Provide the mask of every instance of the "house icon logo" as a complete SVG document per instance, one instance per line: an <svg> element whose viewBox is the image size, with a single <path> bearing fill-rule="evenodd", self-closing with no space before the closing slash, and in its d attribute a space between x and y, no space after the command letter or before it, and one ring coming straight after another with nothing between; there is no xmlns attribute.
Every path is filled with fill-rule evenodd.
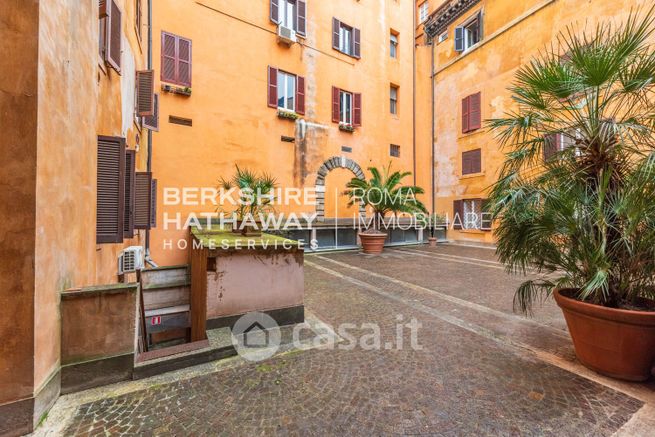
<svg viewBox="0 0 655 437"><path fill-rule="evenodd" d="M250 361L260 361L271 357L278 351L281 340L281 335L279 326L273 318L266 314L258 312L250 312L240 317L234 325L231 331L232 342L239 355Z"/></svg>
<svg viewBox="0 0 655 437"><path fill-rule="evenodd" d="M262 348L268 346L269 338L269 334L265 327L258 322L254 322L244 333L244 345L249 348Z"/></svg>

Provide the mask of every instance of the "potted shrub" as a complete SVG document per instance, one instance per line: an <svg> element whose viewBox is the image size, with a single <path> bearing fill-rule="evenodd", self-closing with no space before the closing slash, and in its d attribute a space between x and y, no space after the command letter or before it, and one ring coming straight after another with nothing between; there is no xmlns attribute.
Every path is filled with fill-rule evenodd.
<svg viewBox="0 0 655 437"><path fill-rule="evenodd" d="M262 224L261 222L262 218L275 211L273 194L277 187L276 179L265 173L258 173L254 171L246 169L243 170L236 166L236 172L230 179L220 178L219 187L225 190L229 190L235 188L239 190L240 197L235 211L237 218L233 226L233 232L242 234L245 236L257 236L261 235Z"/></svg>
<svg viewBox="0 0 655 437"><path fill-rule="evenodd" d="M363 204L372 208L373 212L372 226L358 234L362 244L363 252L369 254L381 254L388 234L381 229L385 215L389 213L405 213L412 214L427 213L426 207L415 197L425 192L421 187L400 185L402 180L412 172L391 172L391 164L382 172L374 167L369 168L372 178L368 180L353 178L347 185L346 195L350 198L349 205Z"/></svg>
<svg viewBox="0 0 655 437"><path fill-rule="evenodd" d="M447 229L447 220L445 215L435 213L430 216L429 221L430 236L428 239L428 243L430 247L436 247L438 239L436 235L438 229Z"/></svg>
<svg viewBox="0 0 655 437"><path fill-rule="evenodd" d="M558 37L561 47L557 52L545 52L520 69L511 89L518 110L502 118L487 122L508 151L501 174L491 193L499 257L509 270L524 272L534 267L542 274L523 283L516 292L514 302L516 310L529 313L536 302L552 294L564 313L578 358L586 366L604 375L636 381L649 379L655 359L655 139L655 107L653 100L655 69L655 56L648 40L655 34L653 9L642 20L633 14L619 28L602 23L592 32L579 32L572 28Z"/></svg>

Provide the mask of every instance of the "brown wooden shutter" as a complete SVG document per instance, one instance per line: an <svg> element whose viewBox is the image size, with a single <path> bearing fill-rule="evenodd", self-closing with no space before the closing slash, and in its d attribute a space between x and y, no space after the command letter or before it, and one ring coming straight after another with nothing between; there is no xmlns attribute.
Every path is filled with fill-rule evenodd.
<svg viewBox="0 0 655 437"><path fill-rule="evenodd" d="M353 126L362 126L362 97L361 93L353 93Z"/></svg>
<svg viewBox="0 0 655 437"><path fill-rule="evenodd" d="M99 18L104 18L108 16L107 4L107 0L99 0Z"/></svg>
<svg viewBox="0 0 655 437"><path fill-rule="evenodd" d="M469 98L468 96L463 99L462 100L462 132L465 133L469 132Z"/></svg>
<svg viewBox="0 0 655 437"><path fill-rule="evenodd" d="M125 138L98 136L97 168L97 195L96 218L96 240L97 244L108 243L119 243L123 241L124 225L125 168Z"/></svg>
<svg viewBox="0 0 655 437"><path fill-rule="evenodd" d="M297 0L297 6L296 10L297 16L297 33L303 36L307 35L306 34L306 0Z"/></svg>
<svg viewBox="0 0 655 437"><path fill-rule="evenodd" d="M333 18L333 39L332 43L334 49L339 50L340 48L340 29L341 25L339 20L335 18Z"/></svg>
<svg viewBox="0 0 655 437"><path fill-rule="evenodd" d="M162 32L161 55L161 80L164 82L176 83L176 73L177 55L176 51L177 43L177 38L173 35L166 32Z"/></svg>
<svg viewBox="0 0 655 437"><path fill-rule="evenodd" d="M135 175L135 195L134 218L134 229L149 229L151 221L151 210L152 174L149 172L137 172Z"/></svg>
<svg viewBox="0 0 655 437"><path fill-rule="evenodd" d="M481 172L481 149L474 149L476 150L467 151L462 153L462 173L463 175L479 173Z"/></svg>
<svg viewBox="0 0 655 437"><path fill-rule="evenodd" d="M471 163L470 154L466 152L462 152L462 175L466 175L472 173L471 168Z"/></svg>
<svg viewBox="0 0 655 437"><path fill-rule="evenodd" d="M296 93L296 111L298 114L305 115L305 78L301 76L297 76Z"/></svg>
<svg viewBox="0 0 655 437"><path fill-rule="evenodd" d="M277 91L277 80L278 71L276 68L269 66L268 69L268 106L273 108L277 108L278 103L277 102L278 98Z"/></svg>
<svg viewBox="0 0 655 437"><path fill-rule="evenodd" d="M157 179L152 179L151 184L151 198L150 221L150 227L155 229L157 221Z"/></svg>
<svg viewBox="0 0 655 437"><path fill-rule="evenodd" d="M124 177L125 183L124 206L124 238L133 238L134 234L134 198L135 170L136 153L135 150L126 150L125 163L125 173Z"/></svg>
<svg viewBox="0 0 655 437"><path fill-rule="evenodd" d="M270 0L270 20L275 23L279 25L279 0Z"/></svg>
<svg viewBox="0 0 655 437"><path fill-rule="evenodd" d="M479 92L474 94L469 97L469 130L475 130L481 128L481 93Z"/></svg>
<svg viewBox="0 0 655 437"><path fill-rule="evenodd" d="M116 72L120 74L121 67L122 41L122 15L121 11L117 5L115 0L107 0L108 2L108 32L106 56L106 61Z"/></svg>
<svg viewBox="0 0 655 437"><path fill-rule="evenodd" d="M137 115L142 117L145 116L152 116L154 112L154 70L136 71L137 101Z"/></svg>
<svg viewBox="0 0 655 437"><path fill-rule="evenodd" d="M360 29L354 28L353 29L353 50L352 52L354 57L359 58L361 58L361 34Z"/></svg>
<svg viewBox="0 0 655 437"><path fill-rule="evenodd" d="M486 231L491 231L493 222L491 215L491 204L489 199L481 199L481 230Z"/></svg>
<svg viewBox="0 0 655 437"><path fill-rule="evenodd" d="M192 41L189 39L178 37L177 42L178 46L177 51L177 84L182 86L191 87L192 83Z"/></svg>
<svg viewBox="0 0 655 437"><path fill-rule="evenodd" d="M463 209L463 200L455 200L453 204L453 219L452 221L453 225L453 229L457 230L461 230L464 218Z"/></svg>
<svg viewBox="0 0 655 437"><path fill-rule="evenodd" d="M143 120L143 126L153 131L159 131L159 94L153 94L153 115L144 117Z"/></svg>
<svg viewBox="0 0 655 437"><path fill-rule="evenodd" d="M543 149L544 161L548 161L560 150L561 146L561 134L549 134L544 139L544 144Z"/></svg>
<svg viewBox="0 0 655 437"><path fill-rule="evenodd" d="M339 124L340 118L340 89L333 86L332 89L332 121Z"/></svg>

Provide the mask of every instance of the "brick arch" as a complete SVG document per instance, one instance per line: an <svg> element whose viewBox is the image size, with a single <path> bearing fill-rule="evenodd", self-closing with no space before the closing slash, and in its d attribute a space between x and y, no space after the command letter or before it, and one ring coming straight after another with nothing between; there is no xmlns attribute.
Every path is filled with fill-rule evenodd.
<svg viewBox="0 0 655 437"><path fill-rule="evenodd" d="M344 156L339 157L335 156L325 161L319 168L315 186L317 195L316 210L318 220L321 221L325 219L325 180L329 172L337 168L344 168L350 170L358 179L365 180L365 175L363 169L353 160ZM364 205L362 204L359 209L360 214L366 215L366 210Z"/></svg>

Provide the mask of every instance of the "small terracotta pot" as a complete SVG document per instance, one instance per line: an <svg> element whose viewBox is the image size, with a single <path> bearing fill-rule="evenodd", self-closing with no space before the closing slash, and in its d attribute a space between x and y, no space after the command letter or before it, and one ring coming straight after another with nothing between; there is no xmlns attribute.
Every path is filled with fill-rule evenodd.
<svg viewBox="0 0 655 437"><path fill-rule="evenodd" d="M437 243L437 238L433 237L429 237L428 240L429 246L432 247L436 247Z"/></svg>
<svg viewBox="0 0 655 437"><path fill-rule="evenodd" d="M567 290L556 290L553 295L557 303L563 311L578 359L587 367L603 375L630 381L644 381L650 378L652 369L655 364L655 312L637 311L609 308L579 301L566 296Z"/></svg>
<svg viewBox="0 0 655 437"><path fill-rule="evenodd" d="M359 235L362 245L363 252L366 254L379 254L383 252L384 246L387 236L387 234L383 233L359 233Z"/></svg>

